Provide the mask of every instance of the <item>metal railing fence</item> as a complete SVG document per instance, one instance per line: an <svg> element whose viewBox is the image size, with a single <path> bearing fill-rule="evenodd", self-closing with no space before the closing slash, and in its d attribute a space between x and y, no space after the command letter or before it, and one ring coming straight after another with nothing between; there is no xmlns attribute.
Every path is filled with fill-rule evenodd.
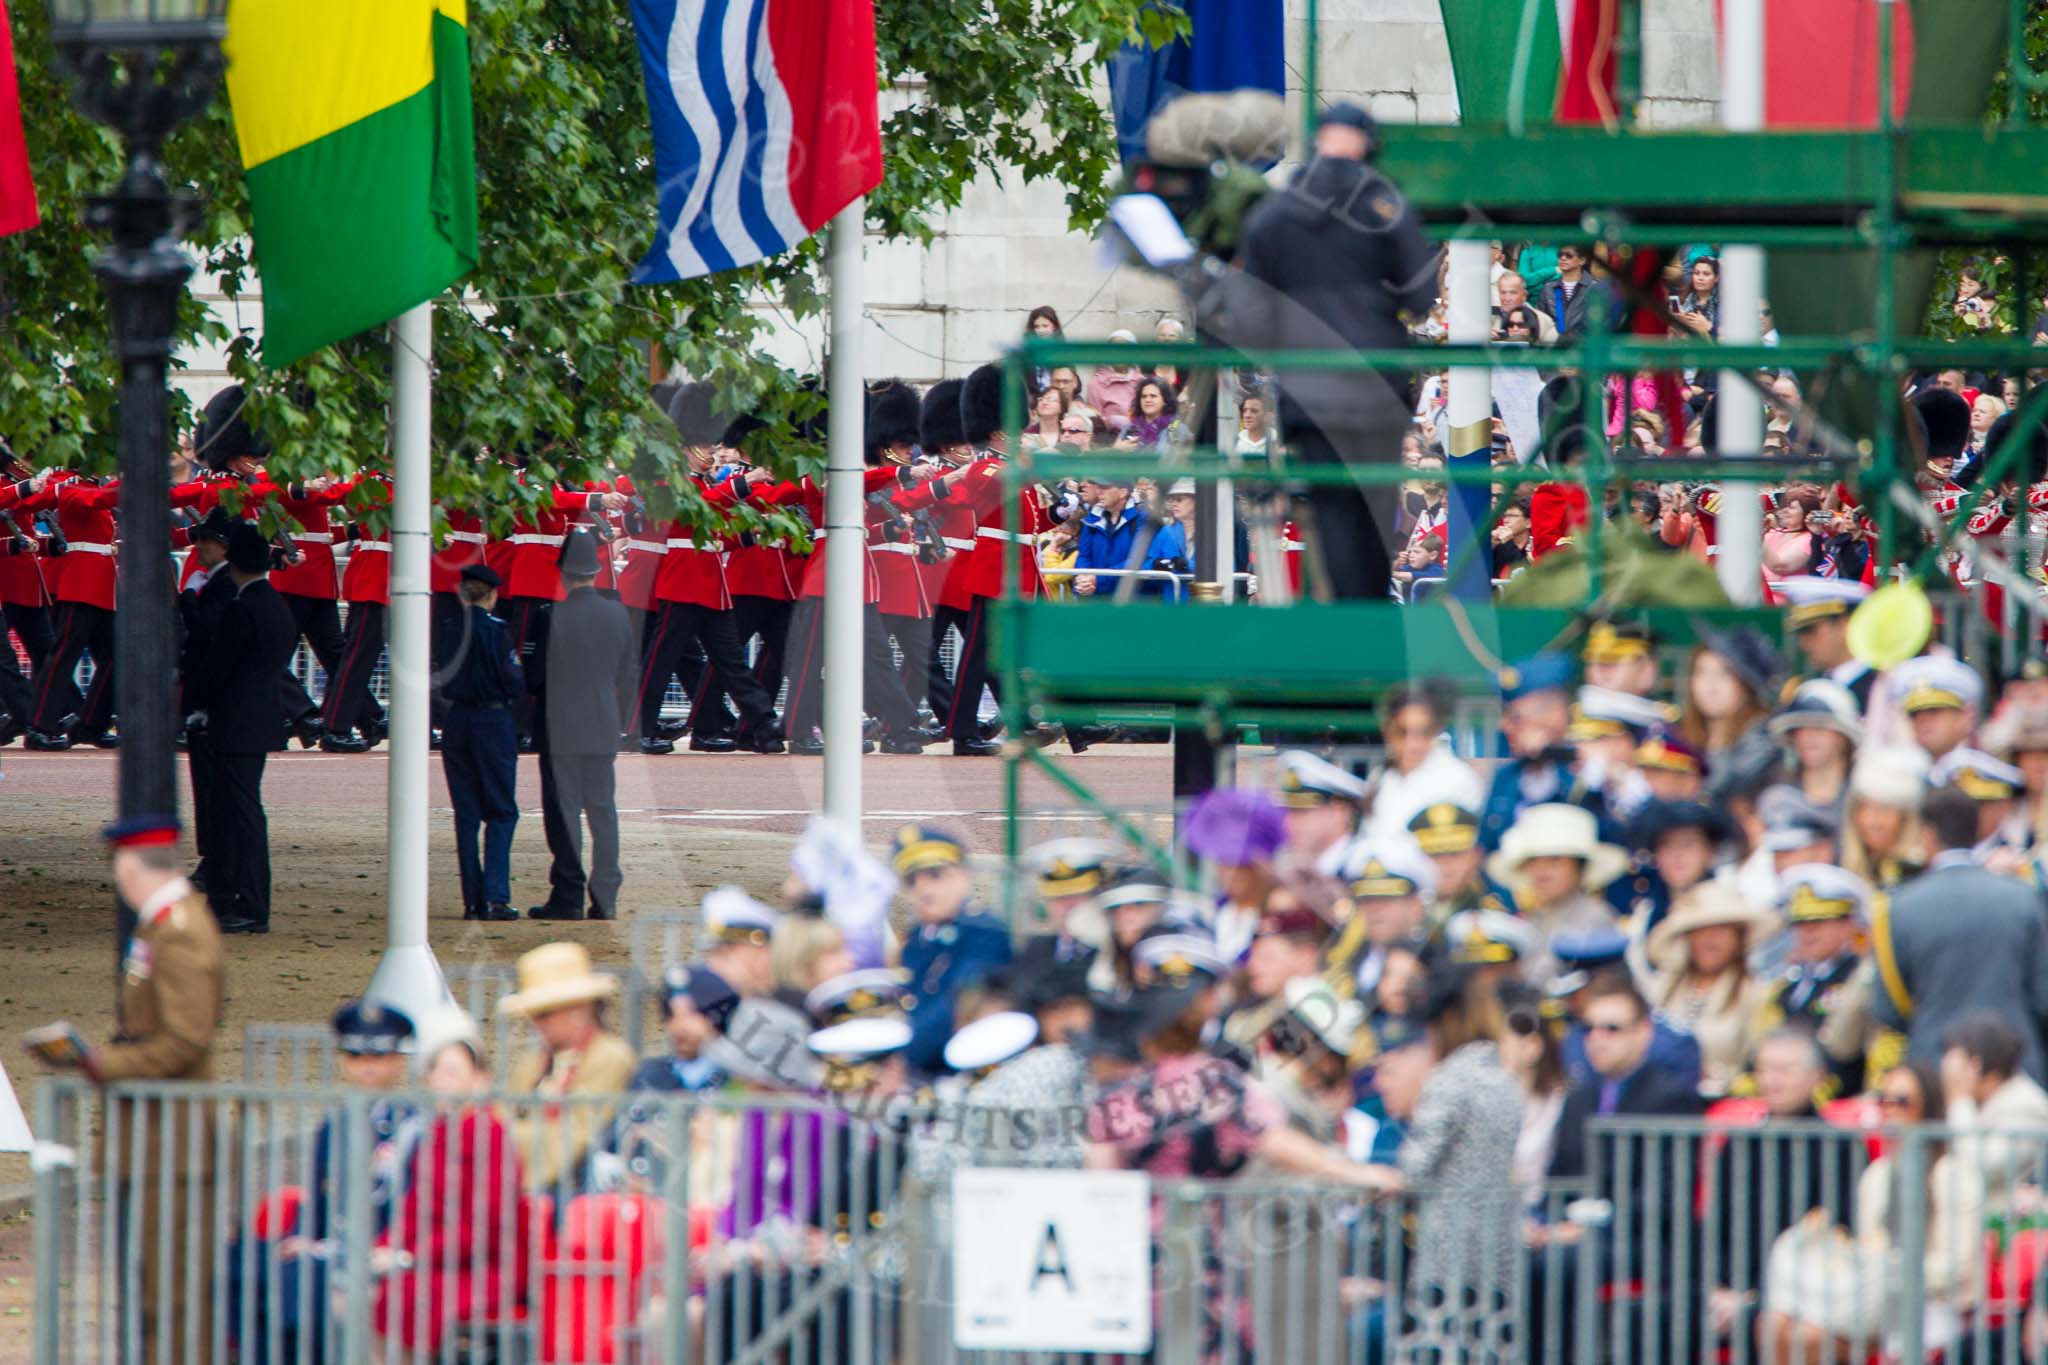
<svg viewBox="0 0 2048 1365"><path fill-rule="evenodd" d="M35 1361L476 1364L484 1362L1052 1361L1064 1355L958 1351L954 1243L962 1232L946 1175L919 1181L921 1145L949 1142L946 1113L887 1102L665 1093L553 1097L246 1086L126 1085L103 1089L67 1079L43 1087L36 1115ZM1261 1176L1223 1182L1160 1178L1148 1186L1151 1360L1241 1364L1405 1361L1668 1362L2004 1362L2036 1361L2048 1330L2048 1133L1926 1126L1880 1131L1740 1115L1736 1126L1679 1119L1599 1118L1556 1142L1584 1156L1583 1174L1521 1189L1507 1176L1374 1198L1358 1190Z"/></svg>

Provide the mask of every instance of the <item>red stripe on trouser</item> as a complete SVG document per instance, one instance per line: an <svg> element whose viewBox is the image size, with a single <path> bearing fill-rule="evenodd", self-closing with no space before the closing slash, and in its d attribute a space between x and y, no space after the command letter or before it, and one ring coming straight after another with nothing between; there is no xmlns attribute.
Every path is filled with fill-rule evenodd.
<svg viewBox="0 0 2048 1365"><path fill-rule="evenodd" d="M355 665L369 630L358 626L357 637L340 663L336 676L330 677L328 694L323 711L322 724L332 731L345 685L352 685Z"/></svg>
<svg viewBox="0 0 2048 1365"><path fill-rule="evenodd" d="M947 729L951 733L957 712L966 690L967 672L979 634L984 613L970 611L971 630L964 638L959 658L960 662L956 670L954 691L947 718ZM979 688L972 704L979 708Z"/></svg>
<svg viewBox="0 0 2048 1365"><path fill-rule="evenodd" d="M33 716L41 717L47 705L48 691L60 673L68 675L76 670L77 656L70 648L72 633L79 625L78 614L74 608L62 611L61 626L57 638L56 646L46 657L39 682ZM60 668L60 660L67 654L71 654L72 664L70 669ZM81 716L85 708L81 703Z"/></svg>
<svg viewBox="0 0 2048 1365"><path fill-rule="evenodd" d="M816 640L823 611L810 613L810 626L806 635L802 668L788 675L790 692L787 701L787 715L793 719L801 717L809 688L815 685L814 666ZM791 734L792 739L806 737Z"/></svg>
<svg viewBox="0 0 2048 1365"><path fill-rule="evenodd" d="M652 645L647 654L641 685L636 698L635 725L639 724L640 718L644 713L646 692L655 675L670 622L668 609L664 606L659 615ZM660 682L665 687L667 679L664 675Z"/></svg>

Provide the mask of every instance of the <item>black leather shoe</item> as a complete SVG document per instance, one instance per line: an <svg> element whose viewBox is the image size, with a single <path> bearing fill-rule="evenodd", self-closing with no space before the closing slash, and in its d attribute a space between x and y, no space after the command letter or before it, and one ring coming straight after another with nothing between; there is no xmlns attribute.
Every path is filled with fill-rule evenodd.
<svg viewBox="0 0 2048 1365"><path fill-rule="evenodd" d="M863 717L863 738L871 740L879 738L883 731L883 723L878 717Z"/></svg>
<svg viewBox="0 0 2048 1365"><path fill-rule="evenodd" d="M31 728L26 732L25 747L30 750L51 751L61 751L71 748L71 740L67 735L49 733Z"/></svg>
<svg viewBox="0 0 2048 1365"><path fill-rule="evenodd" d="M330 734L320 740L320 747L323 752L333 754L357 754L367 752L371 746L371 741L353 736L344 736L338 737Z"/></svg>
<svg viewBox="0 0 2048 1365"><path fill-rule="evenodd" d="M1119 726L1066 726L1066 737L1073 753L1080 754L1095 744L1112 742L1119 736Z"/></svg>
<svg viewBox="0 0 2048 1365"><path fill-rule="evenodd" d="M1000 743L989 740L954 740L951 752L956 756L967 756L988 757L1000 754L1002 747Z"/></svg>
<svg viewBox="0 0 2048 1365"><path fill-rule="evenodd" d="M687 747L692 751L711 753L734 753L740 748L737 740L729 736L719 735L708 735L704 736L692 736Z"/></svg>
<svg viewBox="0 0 2048 1365"><path fill-rule="evenodd" d="M923 754L925 745L914 730L901 736L891 734L884 737L881 744L881 752L889 754Z"/></svg>
<svg viewBox="0 0 2048 1365"><path fill-rule="evenodd" d="M676 748L672 740L654 737L640 739L637 747L641 753L651 755L664 755L673 753Z"/></svg>
<svg viewBox="0 0 2048 1365"><path fill-rule="evenodd" d="M218 927L221 934L267 934L269 930L268 922L245 918L235 918L220 921Z"/></svg>
<svg viewBox="0 0 2048 1365"><path fill-rule="evenodd" d="M25 724L17 719L12 713L0 712L0 748L10 744L25 731Z"/></svg>
<svg viewBox="0 0 2048 1365"><path fill-rule="evenodd" d="M585 918L594 921L616 921L616 909L601 907L593 902L588 908Z"/></svg>
<svg viewBox="0 0 2048 1365"><path fill-rule="evenodd" d="M310 750L318 746L327 734L325 727L316 721L312 721L293 726L293 733L303 750Z"/></svg>
<svg viewBox="0 0 2048 1365"><path fill-rule="evenodd" d="M517 922L521 917L518 911L508 904L498 903L479 909L473 909L465 913L464 920L470 920L492 922Z"/></svg>
<svg viewBox="0 0 2048 1365"><path fill-rule="evenodd" d="M673 738L684 734L688 728L687 721L680 719L662 719L657 721L655 731L657 736L669 738Z"/></svg>
<svg viewBox="0 0 2048 1365"><path fill-rule="evenodd" d="M104 750L118 749L120 740L117 733L109 730L92 733L82 733L73 736L74 747L89 745Z"/></svg>
<svg viewBox="0 0 2048 1365"><path fill-rule="evenodd" d="M750 752L766 755L779 755L786 751L785 741L773 729L755 733L744 746Z"/></svg>
<svg viewBox="0 0 2048 1365"><path fill-rule="evenodd" d="M564 907L545 904L529 908L526 914L528 919L555 921L581 921L586 917L582 906L572 906Z"/></svg>
<svg viewBox="0 0 2048 1365"><path fill-rule="evenodd" d="M801 756L822 756L825 748L821 739L795 739L787 742L787 752Z"/></svg>

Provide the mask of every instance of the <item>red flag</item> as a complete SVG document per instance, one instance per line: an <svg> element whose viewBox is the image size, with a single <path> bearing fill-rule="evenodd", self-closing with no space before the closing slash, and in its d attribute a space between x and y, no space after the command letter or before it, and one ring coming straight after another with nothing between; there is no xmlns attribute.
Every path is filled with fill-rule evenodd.
<svg viewBox="0 0 2048 1365"><path fill-rule="evenodd" d="M1619 123L1615 100L1616 78L1616 42L1618 33L1620 0L1560 0L1560 19L1569 19L1568 28L1561 32L1563 65L1558 87L1555 121L1560 124L1601 124L1613 129Z"/></svg>
<svg viewBox="0 0 2048 1365"><path fill-rule="evenodd" d="M1889 11L1893 21L1894 117L1903 121L1910 102L1914 64L1912 6L1873 0L1802 0L1765 6L1765 126L1769 128L1872 128L1878 124L1879 11ZM1722 23L1721 4L1716 0L1717 30Z"/></svg>
<svg viewBox="0 0 2048 1365"><path fill-rule="evenodd" d="M6 0L0 0L0 236L34 228L40 220L20 114L20 102Z"/></svg>

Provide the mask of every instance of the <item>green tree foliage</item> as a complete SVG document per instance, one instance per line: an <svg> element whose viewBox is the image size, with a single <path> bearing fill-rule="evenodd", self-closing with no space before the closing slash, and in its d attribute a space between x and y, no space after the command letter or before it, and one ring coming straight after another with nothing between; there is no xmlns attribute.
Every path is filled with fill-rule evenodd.
<svg viewBox="0 0 2048 1365"><path fill-rule="evenodd" d="M619 0L474 0L469 8L483 263L435 308L437 500L507 517L531 494L492 453L526 450L539 476L592 477L609 464L632 471L646 488L683 469L670 426L646 396L649 354L718 384L730 405L771 418L759 453L784 470L816 467L820 453L794 430L818 405L759 353L770 305L798 320L820 312L821 240L747 270L667 286L626 285L655 228L652 141L630 8ZM1103 213L1115 157L1114 131L1094 92L1095 55L1139 33L1159 43L1186 21L1148 0L886 0L878 6L886 178L868 202L869 226L895 237L924 238L979 173L1006 165L1066 187L1075 228L1089 229ZM89 266L100 241L81 223L86 198L118 180L122 152L115 137L73 110L50 43L43 4L12 6L18 75L44 225L0 244L0 429L30 460L112 467L118 381L102 294ZM383 464L390 371L387 336L369 332L273 374L259 367L252 330L229 335L188 298L180 340L230 343L232 370L252 388L250 415L274 437L273 469L289 476ZM201 212L188 245L232 295L251 283L246 196L225 93L170 141L164 160L172 182L196 192Z"/></svg>

